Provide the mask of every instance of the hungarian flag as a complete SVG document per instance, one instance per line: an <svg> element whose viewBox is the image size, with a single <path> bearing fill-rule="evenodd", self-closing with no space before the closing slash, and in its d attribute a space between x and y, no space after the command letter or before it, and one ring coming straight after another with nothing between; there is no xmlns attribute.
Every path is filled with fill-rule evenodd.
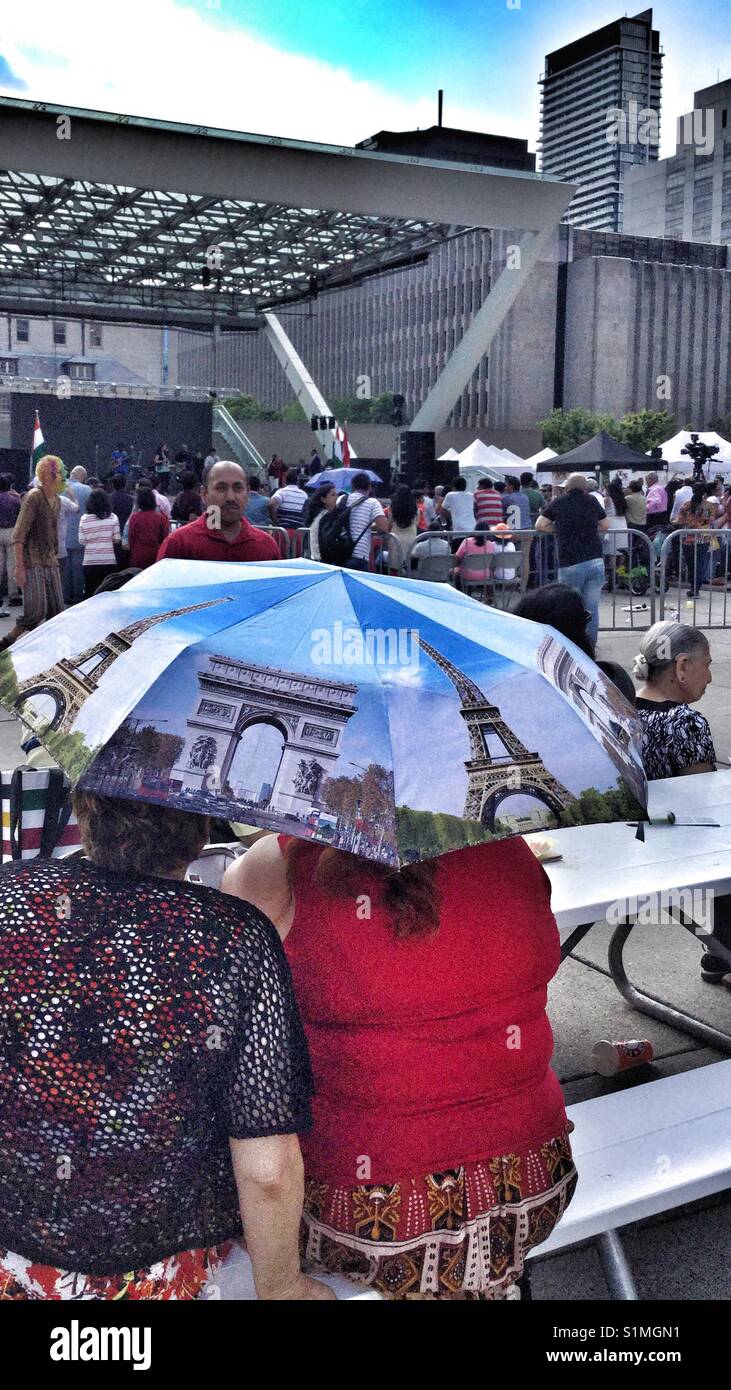
<svg viewBox="0 0 731 1390"><path fill-rule="evenodd" d="M34 478L37 462L44 456L45 450L44 438L41 429L38 411L36 410L35 414L32 446L30 462L30 478Z"/></svg>
<svg viewBox="0 0 731 1390"><path fill-rule="evenodd" d="M343 432L342 455L342 463L345 468L350 467L350 454L347 430L347 423L346 421Z"/></svg>

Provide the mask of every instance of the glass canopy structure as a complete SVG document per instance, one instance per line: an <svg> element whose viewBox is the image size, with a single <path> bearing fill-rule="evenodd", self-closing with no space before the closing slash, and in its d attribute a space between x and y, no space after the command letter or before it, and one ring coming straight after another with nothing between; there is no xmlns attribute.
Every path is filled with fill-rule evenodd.
<svg viewBox="0 0 731 1390"><path fill-rule="evenodd" d="M443 239L467 227L512 229L520 239L509 267L498 276L412 426L428 430L452 391L455 398L499 327L536 260L544 252L575 189L546 175L248 134L56 106L4 97L0 98L0 313L58 315L212 329L273 329L277 308L418 260ZM278 351L290 354L281 334Z"/></svg>

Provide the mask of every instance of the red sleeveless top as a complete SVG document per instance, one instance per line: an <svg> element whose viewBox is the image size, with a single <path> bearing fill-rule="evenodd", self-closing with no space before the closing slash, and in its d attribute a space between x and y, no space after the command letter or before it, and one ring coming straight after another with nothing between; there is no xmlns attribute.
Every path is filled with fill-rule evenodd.
<svg viewBox="0 0 731 1390"><path fill-rule="evenodd" d="M550 1066L554 1040L546 1013L547 985L560 964L558 931L550 908L550 880L523 840L514 838L449 853L439 859L436 880L441 902L441 926L435 935L397 940L389 928L381 879L365 870L360 892L371 897L371 920L365 919L356 899L325 896L312 879L322 847L313 843L294 869L295 917L285 945L310 1051L315 1081L312 1130L301 1138L307 1176L354 1187L363 1182L388 1183L535 1146L562 1133L566 1120L561 1088Z"/></svg>

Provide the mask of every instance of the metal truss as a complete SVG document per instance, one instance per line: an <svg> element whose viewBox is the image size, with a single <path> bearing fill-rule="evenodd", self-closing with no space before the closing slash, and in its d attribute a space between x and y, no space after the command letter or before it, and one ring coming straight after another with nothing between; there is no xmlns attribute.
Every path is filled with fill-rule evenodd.
<svg viewBox="0 0 731 1390"><path fill-rule="evenodd" d="M0 170L0 306L19 312L57 312L62 304L81 313L154 320L175 324L233 321L239 327L254 327L261 312L311 297L314 276L319 290L347 285L362 277L421 256L455 230L445 224L414 220L124 186L43 174Z"/></svg>

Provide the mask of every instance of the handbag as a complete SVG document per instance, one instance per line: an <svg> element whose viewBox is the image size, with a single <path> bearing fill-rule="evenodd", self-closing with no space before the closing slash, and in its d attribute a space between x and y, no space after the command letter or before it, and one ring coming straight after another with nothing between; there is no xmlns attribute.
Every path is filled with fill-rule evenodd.
<svg viewBox="0 0 731 1390"><path fill-rule="evenodd" d="M32 769L22 767L10 772L0 772L0 804L2 808L2 863L37 858L63 857L70 849L81 847L79 828L71 808L70 787L60 768Z"/></svg>

